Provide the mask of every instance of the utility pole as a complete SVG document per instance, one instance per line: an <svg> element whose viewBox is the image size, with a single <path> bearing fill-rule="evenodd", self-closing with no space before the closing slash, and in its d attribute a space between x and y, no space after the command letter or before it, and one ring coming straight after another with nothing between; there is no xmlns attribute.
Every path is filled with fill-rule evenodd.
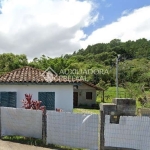
<svg viewBox="0 0 150 150"><path fill-rule="evenodd" d="M118 66L120 55L119 53L116 58L116 98L118 98Z"/></svg>

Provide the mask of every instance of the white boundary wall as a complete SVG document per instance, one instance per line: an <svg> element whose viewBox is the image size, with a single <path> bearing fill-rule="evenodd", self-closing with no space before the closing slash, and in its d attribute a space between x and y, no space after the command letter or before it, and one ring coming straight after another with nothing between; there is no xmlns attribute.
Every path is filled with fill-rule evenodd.
<svg viewBox="0 0 150 150"><path fill-rule="evenodd" d="M55 144L64 146L68 146L76 148L84 148L92 150L93 149L94 150L98 149L98 130L99 120L98 115L94 114L93 115L83 114L75 114L71 113L59 112L47 111L47 144Z"/></svg>
<svg viewBox="0 0 150 150"><path fill-rule="evenodd" d="M120 117L120 119L119 124L114 124L110 123L110 117L111 116L107 115L105 117L105 132L104 130L105 138L105 146L115 147L130 148L138 150L149 150L150 148L150 118L141 116L143 117L135 116L137 117L129 116L124 116Z"/></svg>
<svg viewBox="0 0 150 150"><path fill-rule="evenodd" d="M42 139L42 111L40 110L29 110L18 108L17 109L15 108L1 107L1 130L2 136L11 135L17 135L21 136L37 138Z"/></svg>

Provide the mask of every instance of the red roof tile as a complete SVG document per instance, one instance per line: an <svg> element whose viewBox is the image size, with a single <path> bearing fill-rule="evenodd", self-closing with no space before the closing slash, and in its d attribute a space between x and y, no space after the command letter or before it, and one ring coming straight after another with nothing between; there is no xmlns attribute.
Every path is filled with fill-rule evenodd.
<svg viewBox="0 0 150 150"><path fill-rule="evenodd" d="M17 83L15 82L20 83L47 83L50 81L46 80L45 76L47 75L47 72L44 71L39 69L34 68L27 66L25 66L25 67L13 70L13 71L7 73L0 76L0 83ZM55 83L85 83L85 84L94 88L97 90L101 90L103 91L105 90L100 87L97 87L97 86L91 83L85 81L79 80L72 80L66 79L62 77L58 76L53 76L53 80L50 82Z"/></svg>
<svg viewBox="0 0 150 150"><path fill-rule="evenodd" d="M0 82L3 83L9 83L16 82L20 83L24 82L25 83L30 83L28 82L33 83L47 83L50 81L47 81L45 77L47 73L42 70L34 68L27 66L25 66L25 67L13 70L13 71L7 73L0 76ZM75 82L80 82L79 80L74 81L61 78L62 77L57 77L55 76L51 82L56 83L66 83L70 82L70 83L72 82L77 83Z"/></svg>
<svg viewBox="0 0 150 150"><path fill-rule="evenodd" d="M105 91L104 90L104 89L93 84L89 82L81 81L87 85L92 87L96 89L97 90Z"/></svg>

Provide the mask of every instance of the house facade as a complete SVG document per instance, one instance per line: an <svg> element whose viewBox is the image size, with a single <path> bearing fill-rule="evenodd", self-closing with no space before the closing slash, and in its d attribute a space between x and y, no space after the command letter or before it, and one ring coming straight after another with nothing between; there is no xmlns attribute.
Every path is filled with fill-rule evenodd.
<svg viewBox="0 0 150 150"><path fill-rule="evenodd" d="M104 99L104 89L103 89L92 84L87 82L85 82L81 81L83 82L79 85L75 85L74 87L73 100L73 106L75 107L82 106L86 106L86 105L90 107L91 107L91 106L96 104L96 100L97 96L96 91L98 90L102 92L103 97Z"/></svg>
<svg viewBox="0 0 150 150"><path fill-rule="evenodd" d="M13 71L5 74L0 77L0 105L6 107L12 107L21 108L23 105L22 100L25 98L25 94L31 94L33 100L38 100L42 101L42 104L47 107L45 108L48 110L56 110L54 109L59 108L65 111L72 112L73 108L73 85L77 85L81 83L77 81L66 81L58 79L59 80L55 79L53 81L49 82L43 77L43 73L44 71L34 68L26 66L27 67L20 68Z"/></svg>

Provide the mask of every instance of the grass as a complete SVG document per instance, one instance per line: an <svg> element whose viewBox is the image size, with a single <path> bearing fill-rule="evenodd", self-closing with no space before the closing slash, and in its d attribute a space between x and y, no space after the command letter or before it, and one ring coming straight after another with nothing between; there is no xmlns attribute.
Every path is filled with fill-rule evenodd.
<svg viewBox="0 0 150 150"><path fill-rule="evenodd" d="M107 103L112 103L112 99L115 98L116 98L116 87L110 87L105 91L104 96L104 101ZM118 90L118 94L120 95L117 95L121 98L125 98L128 97L126 92L124 88L119 87ZM97 103L100 103L101 101L101 97L102 97L101 93L98 93L97 99Z"/></svg>
<svg viewBox="0 0 150 150"><path fill-rule="evenodd" d="M116 97L116 87L110 87L105 91L104 102L107 103L112 103L112 99ZM129 98L129 94L127 93L126 89L122 88L119 87L118 90L119 98ZM145 105L145 107L150 108L150 90L146 90L145 93L146 95L149 99L148 103ZM136 98L136 108L140 108L142 107L139 101L138 100L139 97L143 97L143 95L140 95L140 92L139 94ZM97 103L100 103L101 101L101 95L102 97L101 93L96 93L98 94L97 99Z"/></svg>
<svg viewBox="0 0 150 150"><path fill-rule="evenodd" d="M85 149L70 148L65 146L61 146L52 144L48 144L48 145L43 144L43 141L39 139L32 138L28 138L21 136L5 136L1 138L3 139L1 140L14 142L18 143L25 144L29 145L42 147L47 148L53 149L64 150L83 150Z"/></svg>
<svg viewBox="0 0 150 150"><path fill-rule="evenodd" d="M105 91L104 96L104 101L107 103L111 103L113 98L116 98L116 87L110 87ZM130 98L129 94L126 89L122 88L123 87L118 87L118 97L121 98ZM97 99L97 103L100 103L101 101L102 93L98 93L100 92L96 93L98 94ZM150 90L146 90L148 91L145 91L146 96L150 98ZM137 99L138 97L142 97L144 96L140 95L140 92L139 95L135 98Z"/></svg>
<svg viewBox="0 0 150 150"><path fill-rule="evenodd" d="M87 109L81 108L83 109L79 108L74 108L73 111L74 113L78 113L91 114L99 114L100 111L96 109Z"/></svg>
<svg viewBox="0 0 150 150"><path fill-rule="evenodd" d="M105 93L105 94L110 96L111 98L115 98L116 96L116 87L109 87ZM118 90L118 96L121 98L127 97L127 96L126 92L124 88L119 87Z"/></svg>

